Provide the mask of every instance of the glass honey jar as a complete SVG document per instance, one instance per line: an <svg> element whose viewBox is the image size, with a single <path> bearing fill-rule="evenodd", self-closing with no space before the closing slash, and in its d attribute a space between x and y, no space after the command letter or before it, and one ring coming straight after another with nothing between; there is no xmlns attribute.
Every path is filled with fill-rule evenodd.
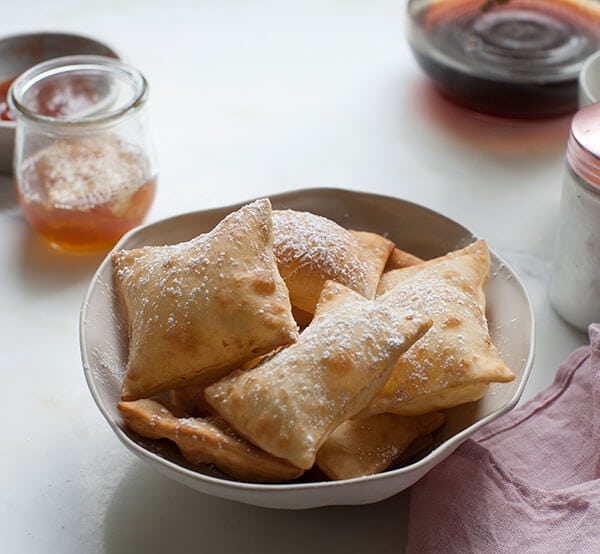
<svg viewBox="0 0 600 554"><path fill-rule="evenodd" d="M13 165L13 175L22 212L32 227L56 247L71 250L86 251L108 249L127 231L141 223L151 207L155 194L158 172L156 155L145 108L148 92L147 82L138 70L111 58L85 55L57 58L34 66L16 79L9 90L8 103L17 120Z"/></svg>

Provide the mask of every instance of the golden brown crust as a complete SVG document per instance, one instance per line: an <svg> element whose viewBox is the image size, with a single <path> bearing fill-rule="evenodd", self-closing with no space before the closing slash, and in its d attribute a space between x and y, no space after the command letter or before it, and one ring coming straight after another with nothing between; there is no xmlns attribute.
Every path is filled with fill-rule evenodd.
<svg viewBox="0 0 600 554"><path fill-rule="evenodd" d="M271 207L268 200L260 200L246 206L228 216L211 232L184 243L170 246L146 247L113 253L113 271L116 285L126 309L129 331L129 354L126 377L122 389L122 399L129 400L143 398L168 389L193 384L210 384L248 360L294 341L298 336L286 287L278 272L272 249Z"/></svg>
<svg viewBox="0 0 600 554"><path fill-rule="evenodd" d="M304 472L285 461L274 457L264 452L235 434L228 424L219 418L177 418L162 403L149 399L127 402L119 402L118 408L129 428L140 435L152 439L167 439L176 443L185 459L192 464L213 464L225 473L236 479L253 482L277 482L293 480Z"/></svg>
<svg viewBox="0 0 600 554"><path fill-rule="evenodd" d="M300 330L305 329L310 323L312 319L314 314L310 313L304 311L299 308L292 306L292 313L295 320Z"/></svg>
<svg viewBox="0 0 600 554"><path fill-rule="evenodd" d="M435 410L440 410L479 400L485 395L489 388L489 383L481 383L477 382L443 388L428 394L413 394L413 398L403 400L400 406L395 409L399 412L406 416L417 416ZM376 398L365 413L372 411L374 412L386 405L386 401L379 403L380 399Z"/></svg>
<svg viewBox="0 0 600 554"><path fill-rule="evenodd" d="M388 259L383 272L391 271L395 269L401 269L422 263L424 260L411 253L395 247L392 251Z"/></svg>
<svg viewBox="0 0 600 554"><path fill-rule="evenodd" d="M340 284L328 281L324 289L314 318L295 344L283 350L253 370L236 373L208 387L205 392L208 403L242 435L271 454L288 460L294 465L306 469L312 466L317 451L330 432L346 419L364 409L389 376L389 372L400 355L429 329L430 322L414 315L411 311L397 310L377 301L370 301Z"/></svg>
<svg viewBox="0 0 600 554"><path fill-rule="evenodd" d="M363 419L346 421L333 431L317 453L316 464L331 480L348 479L378 473L385 470L396 461L419 436L428 435L443 424L445 417L439 411L415 417L409 417L392 414L379 414Z"/></svg>
<svg viewBox="0 0 600 554"><path fill-rule="evenodd" d="M350 230L350 232L358 241L363 250L363 254L370 269L370 280L368 286L368 292L363 295L367 298L374 298L379 280L383 272L387 262L394 249L393 242L379 234L365 231Z"/></svg>
<svg viewBox="0 0 600 554"><path fill-rule="evenodd" d="M168 396L170 406L174 412L183 416L202 417L209 415L214 415L212 410L205 400L204 395L205 386L201 385L192 385L170 390Z"/></svg>
<svg viewBox="0 0 600 554"><path fill-rule="evenodd" d="M292 304L303 311L313 314L322 288L327 280L332 280L340 283L368 298L373 298L385 263L393 247L393 243L387 239L373 233L349 231L329 219L307 212L288 210L279 211L275 210L273 214L274 236L274 249L280 272L288 287Z"/></svg>
<svg viewBox="0 0 600 554"><path fill-rule="evenodd" d="M485 289L490 267L489 252L484 241L480 240L467 247L450 253L445 256L410 267L385 273L381 279L378 291L380 300L403 306L428 315L433 319L432 329L399 360L386 384L362 415L389 412L405 415L415 415L479 399L490 382L508 382L515 376L503 362L489 335L485 313Z"/></svg>
<svg viewBox="0 0 600 554"><path fill-rule="evenodd" d="M146 437L174 441L190 464L213 464L229 475L245 481L272 482L293 480L311 467L336 480L381 472L423 445L444 419L434 411L481 398L492 381L509 381L514 377L499 357L487 329L484 288L490 269L490 258L484 240L428 262L397 248L386 238L375 233L344 229L332 221L313 214L288 210L273 213L266 199L245 206L222 221L212 232L182 244L114 252L113 274L129 327L129 360L119 409L128 427ZM160 399L139 399L160 393Z"/></svg>

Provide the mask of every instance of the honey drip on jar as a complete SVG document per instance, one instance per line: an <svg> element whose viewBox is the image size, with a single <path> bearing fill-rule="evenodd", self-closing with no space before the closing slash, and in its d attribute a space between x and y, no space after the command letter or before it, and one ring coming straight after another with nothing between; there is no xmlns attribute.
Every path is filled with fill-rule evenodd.
<svg viewBox="0 0 600 554"><path fill-rule="evenodd" d="M154 198L156 187L156 177L147 178L146 162L142 155L131 148L118 138L111 136L96 136L92 137L59 140L35 153L23 161L19 182L17 187L21 209L32 226L54 246L72 250L88 251L110 248L127 231L142 222Z"/></svg>

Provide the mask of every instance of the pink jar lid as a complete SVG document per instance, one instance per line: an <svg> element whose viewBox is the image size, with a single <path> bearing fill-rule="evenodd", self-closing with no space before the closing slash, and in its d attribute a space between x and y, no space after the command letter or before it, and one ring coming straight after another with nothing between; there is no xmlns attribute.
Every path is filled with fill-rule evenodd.
<svg viewBox="0 0 600 554"><path fill-rule="evenodd" d="M584 180L593 185L600 188L600 102L588 106L577 112L573 118L571 125L571 131L567 146L567 161L575 173Z"/></svg>

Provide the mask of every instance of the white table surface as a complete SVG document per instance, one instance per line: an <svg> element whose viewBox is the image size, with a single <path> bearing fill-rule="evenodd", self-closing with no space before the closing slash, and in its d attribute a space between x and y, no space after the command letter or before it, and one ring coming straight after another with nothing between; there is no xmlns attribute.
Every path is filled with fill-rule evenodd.
<svg viewBox="0 0 600 554"><path fill-rule="evenodd" d="M84 1L72 0L3 2L1 7L0 36L30 30L60 30L85 33L108 42L147 76L151 87L149 109L161 165L160 189L148 221L191 210L207 208L301 187L336 186L397 196L425 205L463 223L505 257L524 280L538 319L536 361L524 398L528 398L551 382L559 362L587 338L562 322L548 304L546 286L556 227L569 118L527 126L478 117L442 101L432 90L413 59L403 33L405 1L379 0L171 0ZM0 324L3 437L0 453L0 549L6 553L251 552L401 552L406 539L408 491L373 506L326 508L295 512L256 508L202 495L162 476L131 455L114 436L93 403L84 381L78 347L78 312L86 287L102 255L65 255L51 249L31 231L20 214L9 177L0 177Z"/></svg>

